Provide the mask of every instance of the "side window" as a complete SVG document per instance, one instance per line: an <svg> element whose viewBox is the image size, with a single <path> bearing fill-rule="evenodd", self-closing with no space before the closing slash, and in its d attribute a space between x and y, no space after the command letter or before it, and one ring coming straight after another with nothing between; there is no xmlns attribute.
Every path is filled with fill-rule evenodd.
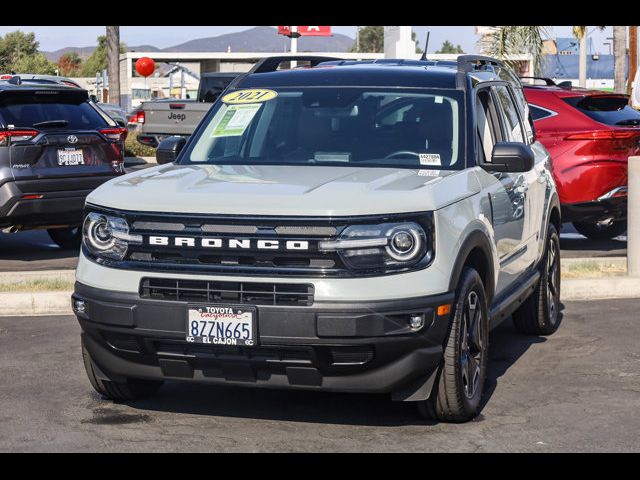
<svg viewBox="0 0 640 480"><path fill-rule="evenodd" d="M490 162L494 144L499 141L498 134L499 130L495 115L495 107L488 88L478 91L476 99L476 134L478 142L478 153L480 162Z"/></svg>
<svg viewBox="0 0 640 480"><path fill-rule="evenodd" d="M503 85L493 87L504 114L506 141L526 143L517 109L507 87Z"/></svg>
<svg viewBox="0 0 640 480"><path fill-rule="evenodd" d="M530 104L529 106L531 114L533 121L535 121L543 119L555 115L555 112L535 106Z"/></svg>
<svg viewBox="0 0 640 480"><path fill-rule="evenodd" d="M526 140L528 141L525 143L533 143L534 139L534 133L533 126L530 124L529 115L530 110L523 90L521 81L510 68L499 68L498 73L499 77L510 84L512 92L513 92L516 105L520 111Z"/></svg>

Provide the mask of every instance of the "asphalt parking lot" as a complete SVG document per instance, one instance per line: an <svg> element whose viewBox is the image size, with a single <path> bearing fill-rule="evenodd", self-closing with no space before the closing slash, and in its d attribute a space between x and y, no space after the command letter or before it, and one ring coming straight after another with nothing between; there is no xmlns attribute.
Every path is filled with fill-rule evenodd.
<svg viewBox="0 0 640 480"><path fill-rule="evenodd" d="M17 271L75 269L77 264L77 252L72 250L63 250L52 242L46 231L42 230L34 230L10 234L0 233L0 271ZM566 223L563 227L561 234L562 257L567 258L616 257L626 256L626 237L622 236L608 241L592 241L577 233L570 225Z"/></svg>
<svg viewBox="0 0 640 480"><path fill-rule="evenodd" d="M78 325L72 316L0 317L0 451L154 451L394 451L405 452L428 451L511 451L515 452L584 451L636 451L640 449L640 353L637 347L640 330L637 314L638 299L594 302L566 302L562 327L550 338L518 336L507 321L490 336L491 360L484 410L478 420L465 424L429 423L418 418L412 404L389 402L386 396L356 395L214 387L167 383L154 399L116 404L103 399L91 389L82 365Z"/></svg>

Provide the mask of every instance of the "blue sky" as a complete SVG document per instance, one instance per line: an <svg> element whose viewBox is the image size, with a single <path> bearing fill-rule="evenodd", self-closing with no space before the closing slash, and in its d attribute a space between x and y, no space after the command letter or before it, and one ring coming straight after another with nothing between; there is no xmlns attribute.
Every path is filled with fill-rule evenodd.
<svg viewBox="0 0 640 480"><path fill-rule="evenodd" d="M246 26L121 26L121 40L130 45L150 44L162 48L182 43L189 40L245 30L252 27ZM27 32L35 32L37 38L40 42L41 49L49 51L69 46L81 47L94 45L97 36L104 33L104 26L0 26L0 35L18 29ZM467 53L475 53L477 37L473 26L414 26L420 46L424 48L427 31L431 31L429 52L439 49L443 41L448 39L455 44L460 44ZM603 44L612 35L610 26L602 33L594 27L590 27L595 51L603 54L608 53L609 47ZM552 36L571 36L571 26L553 26ZM356 26L332 26L333 31L355 37Z"/></svg>

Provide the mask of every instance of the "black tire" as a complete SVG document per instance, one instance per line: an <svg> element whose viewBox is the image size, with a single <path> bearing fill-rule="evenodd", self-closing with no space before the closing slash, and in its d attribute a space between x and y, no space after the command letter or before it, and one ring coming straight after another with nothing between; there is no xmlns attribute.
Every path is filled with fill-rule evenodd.
<svg viewBox="0 0 640 480"><path fill-rule="evenodd" d="M561 276L560 269L560 246L558 233L555 225L549 224L544 255L539 268L541 275L535 291L512 315L514 326L518 332L531 335L552 335L558 328L561 320L560 307Z"/></svg>
<svg viewBox="0 0 640 480"><path fill-rule="evenodd" d="M96 375L90 355L82 341L82 352L85 369L90 382L94 389L103 396L109 399L118 401L127 400L132 400L144 398L154 395L164 383L160 381L154 381L133 379L129 379L125 382L121 382L107 381L103 380Z"/></svg>
<svg viewBox="0 0 640 480"><path fill-rule="evenodd" d="M422 416L434 420L459 423L468 421L478 416L486 377L488 357L488 314L487 301L484 286L480 276L474 268L465 268L458 283L452 315L450 330L438 375L429 399L417 403Z"/></svg>
<svg viewBox="0 0 640 480"><path fill-rule="evenodd" d="M82 230L80 226L75 226L66 228L48 229L47 231L52 240L59 246L64 249L71 249L76 250L80 248L82 237Z"/></svg>
<svg viewBox="0 0 640 480"><path fill-rule="evenodd" d="M627 223L625 219L611 222L607 227L596 223L580 222L573 222L573 225L578 232L589 239L596 240L609 240L621 235L627 231Z"/></svg>

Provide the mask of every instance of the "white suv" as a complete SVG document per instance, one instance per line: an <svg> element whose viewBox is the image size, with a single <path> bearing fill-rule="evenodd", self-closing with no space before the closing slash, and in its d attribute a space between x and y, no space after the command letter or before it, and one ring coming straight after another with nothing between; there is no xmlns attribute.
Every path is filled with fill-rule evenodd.
<svg viewBox="0 0 640 480"><path fill-rule="evenodd" d="M95 390L112 399L128 399L155 393L165 379L220 384L358 392L391 393L393 400L416 401L424 415L447 421L465 421L478 414L487 370L489 330L511 315L519 331L543 335L555 332L560 321L559 204L546 150L535 139L519 80L501 63L488 57L462 56L455 62L388 60L367 63L296 56L307 67L278 71L278 65L292 57L268 58L232 82L188 140L172 136L161 143L156 154L161 165L117 178L96 189L87 199L83 242L72 305L82 328L83 353L88 376Z"/></svg>

